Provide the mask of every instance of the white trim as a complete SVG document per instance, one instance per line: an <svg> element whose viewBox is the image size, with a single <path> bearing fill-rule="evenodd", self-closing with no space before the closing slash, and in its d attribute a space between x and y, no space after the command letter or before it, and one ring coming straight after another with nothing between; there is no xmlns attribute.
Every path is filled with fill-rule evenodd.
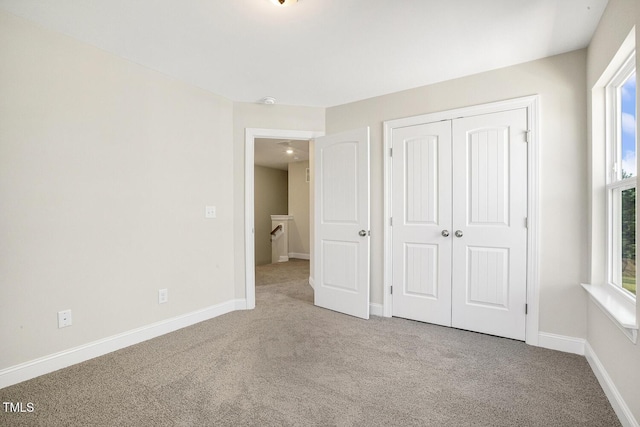
<svg viewBox="0 0 640 427"><path fill-rule="evenodd" d="M271 215L271 220L274 221L286 221L293 220L293 215Z"/></svg>
<svg viewBox="0 0 640 427"><path fill-rule="evenodd" d="M638 331L638 325L636 317L636 310L635 301L624 294L624 290L620 289L612 285L596 286L597 285L580 284L589 294L591 299L603 312L624 334L628 338L635 344L637 343Z"/></svg>
<svg viewBox="0 0 640 427"><path fill-rule="evenodd" d="M392 230L391 223L392 213L391 208L392 204L391 200L392 194L392 158L391 154L392 142L392 133L395 126L393 121L385 121L383 124L383 171L384 175L383 180L384 207L383 208L383 272L383 317L392 317L392 304L391 287L393 282L392 273Z"/></svg>
<svg viewBox="0 0 640 427"><path fill-rule="evenodd" d="M622 256L621 241L621 217L618 205L613 197L615 191L620 189L620 198L622 191L636 187L636 177L622 178L622 148L621 121L622 115L621 111L620 88L635 71L636 60L635 51L632 46L631 52L627 52L621 48L616 54L617 59L612 61L603 75L613 74L610 80L604 87L604 101L605 109L604 120L605 136L604 143L606 150L605 158L606 176L605 180L606 186L606 229L607 257L606 261L607 271L607 280L609 284L622 288L622 277L620 266ZM612 70L612 65L618 62L620 57L626 53L627 57L622 64ZM633 29L631 33L636 33Z"/></svg>
<svg viewBox="0 0 640 427"><path fill-rule="evenodd" d="M289 257L286 255L282 255L281 256L280 255L278 260L279 264L281 262L287 262L289 261Z"/></svg>
<svg viewBox="0 0 640 427"><path fill-rule="evenodd" d="M208 320L233 311L246 309L246 301L237 299L151 324L69 349L14 366L0 370L0 388L6 387L103 355L192 325L200 322Z"/></svg>
<svg viewBox="0 0 640 427"><path fill-rule="evenodd" d="M571 337L549 333L541 332L538 335L538 346L545 348L574 354L583 355L585 354L585 339Z"/></svg>
<svg viewBox="0 0 640 427"><path fill-rule="evenodd" d="M540 126L540 112L539 97L538 95L521 99L527 106L527 111L530 136L528 147L528 210L527 251L528 255L527 266L527 296L528 312L526 320L526 343L530 345L538 345L539 333L539 215L539 166Z"/></svg>
<svg viewBox="0 0 640 427"><path fill-rule="evenodd" d="M306 260L310 260L310 254L306 253L295 253L291 252L288 254L289 258L292 258Z"/></svg>
<svg viewBox="0 0 640 427"><path fill-rule="evenodd" d="M528 314L526 320L526 343L532 345L538 345L539 333L539 144L539 95L533 95L514 99L438 112L405 118L386 121L383 123L384 153L384 234L383 293L383 316L388 317L392 316L392 297L390 291L392 280L392 228L390 224L391 213L391 158L390 153L393 129L438 121L499 112L523 108L527 108L527 117L530 136L528 147L528 207L527 252L527 294Z"/></svg>
<svg viewBox="0 0 640 427"><path fill-rule="evenodd" d="M599 382L613 409L623 426L628 427L640 427L640 425L617 389L614 382L610 377L591 346L586 341L585 348L585 356L591 368Z"/></svg>
<svg viewBox="0 0 640 427"><path fill-rule="evenodd" d="M245 182L245 296L247 309L255 309L255 250L254 229L255 225L254 216L254 152L255 138L277 138L301 140L309 140L325 134L323 132L268 129L252 128L245 128L245 172L244 176Z"/></svg>
<svg viewBox="0 0 640 427"><path fill-rule="evenodd" d="M311 289L315 289L315 283L313 277L310 276L308 281L309 285L313 288Z"/></svg>
<svg viewBox="0 0 640 427"><path fill-rule="evenodd" d="M383 316L383 304L371 303L369 305L369 309L370 315L379 317Z"/></svg>

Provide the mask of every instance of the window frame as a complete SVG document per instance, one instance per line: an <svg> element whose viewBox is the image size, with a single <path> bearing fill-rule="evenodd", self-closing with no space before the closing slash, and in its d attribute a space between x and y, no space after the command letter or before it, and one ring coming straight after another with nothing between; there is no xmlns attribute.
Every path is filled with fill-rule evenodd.
<svg viewBox="0 0 640 427"><path fill-rule="evenodd" d="M589 221L590 225L589 242L590 259L589 268L589 283L581 283L581 287L588 293L591 302L632 342L636 345L639 331L636 299L621 288L608 284L609 265L608 228L610 217L608 212L607 185L612 179L610 165L614 155L609 151L611 137L607 132L607 119L610 123L611 111L607 112L607 97L606 88L626 65L632 53L636 51L636 30L634 26L631 30L591 88L590 97L590 161L589 170L590 204ZM636 206L640 200L636 199Z"/></svg>
<svg viewBox="0 0 640 427"><path fill-rule="evenodd" d="M620 276L618 284L619 266L621 262L621 250L619 249L621 238L619 231L621 214L616 199L615 194L619 192L620 198L623 191L633 188L637 188L637 177L622 178L622 117L621 88L636 71L636 56L634 50L624 61L605 86L605 124L606 136L605 140L606 148L606 198L607 222L606 226L607 258L607 283L621 296L635 303L637 296L622 287L622 280ZM636 154L637 152L637 138L636 140Z"/></svg>

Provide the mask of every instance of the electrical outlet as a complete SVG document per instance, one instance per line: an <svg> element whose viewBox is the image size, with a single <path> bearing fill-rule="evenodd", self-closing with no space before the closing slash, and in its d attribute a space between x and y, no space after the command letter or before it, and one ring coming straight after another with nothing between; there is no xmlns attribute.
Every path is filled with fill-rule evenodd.
<svg viewBox="0 0 640 427"><path fill-rule="evenodd" d="M158 300L159 304L162 304L168 302L168 289L160 289L158 292Z"/></svg>
<svg viewBox="0 0 640 427"><path fill-rule="evenodd" d="M58 328L62 328L64 327L71 326L72 324L72 313L70 309L62 311L58 311Z"/></svg>
<svg viewBox="0 0 640 427"><path fill-rule="evenodd" d="M205 218L216 218L216 207L214 206L206 206L205 209Z"/></svg>

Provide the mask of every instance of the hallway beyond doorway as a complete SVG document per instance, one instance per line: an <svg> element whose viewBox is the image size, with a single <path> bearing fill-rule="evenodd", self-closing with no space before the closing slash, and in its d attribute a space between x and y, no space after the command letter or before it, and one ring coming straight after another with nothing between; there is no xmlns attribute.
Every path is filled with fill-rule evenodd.
<svg viewBox="0 0 640 427"><path fill-rule="evenodd" d="M303 280L308 283L309 275L309 260L306 260L290 258L287 262L276 263L257 266L255 270L256 278L256 286L286 283Z"/></svg>

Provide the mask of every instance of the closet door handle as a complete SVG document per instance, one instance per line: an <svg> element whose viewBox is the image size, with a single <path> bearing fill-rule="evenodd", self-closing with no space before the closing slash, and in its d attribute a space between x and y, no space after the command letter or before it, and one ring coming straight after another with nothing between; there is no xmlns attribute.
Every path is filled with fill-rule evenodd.
<svg viewBox="0 0 640 427"><path fill-rule="evenodd" d="M444 237L448 237L450 234L448 230L442 230L441 235Z"/></svg>
<svg viewBox="0 0 640 427"><path fill-rule="evenodd" d="M463 232L460 230L456 230L455 232L455 236L459 238L461 238L463 236Z"/></svg>

